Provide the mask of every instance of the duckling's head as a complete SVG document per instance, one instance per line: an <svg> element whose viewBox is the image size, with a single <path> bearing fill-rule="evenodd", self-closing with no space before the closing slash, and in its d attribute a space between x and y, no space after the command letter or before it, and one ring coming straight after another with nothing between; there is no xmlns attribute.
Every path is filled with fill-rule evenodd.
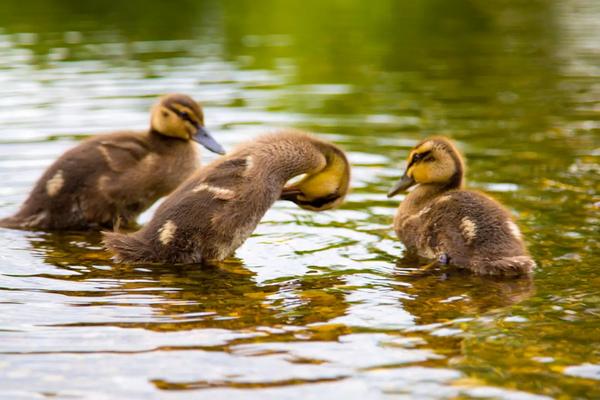
<svg viewBox="0 0 600 400"><path fill-rule="evenodd" d="M409 155L407 162L407 166L403 176L393 187L388 193L387 197L391 197L417 184L426 184L437 185L444 188L450 189L459 188L462 184L464 168L463 162L460 153L448 139L443 137L433 137L423 141L413 148Z"/></svg>
<svg viewBox="0 0 600 400"><path fill-rule="evenodd" d="M210 134L204 127L204 115L201 106L188 96L181 94L170 94L160 98L158 102L153 106L151 113L151 130L165 136L177 138L185 140L193 140L198 142L211 151L220 154L225 154L225 150Z"/></svg>
<svg viewBox="0 0 600 400"><path fill-rule="evenodd" d="M292 201L302 208L313 211L322 211L337 207L342 203L348 191L350 176L350 166L343 151L336 147L328 143L320 143L318 147L325 159L325 163L323 168L315 172L307 173L299 182L284 187L280 199Z"/></svg>

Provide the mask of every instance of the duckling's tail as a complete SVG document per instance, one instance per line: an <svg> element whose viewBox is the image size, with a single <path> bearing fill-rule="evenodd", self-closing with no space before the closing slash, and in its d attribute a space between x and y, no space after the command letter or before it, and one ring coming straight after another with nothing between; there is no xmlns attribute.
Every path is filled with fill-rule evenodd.
<svg viewBox="0 0 600 400"><path fill-rule="evenodd" d="M6 218L0 219L0 227L4 228L17 229L22 228L23 226L23 222L19 219L14 218L16 217L8 217Z"/></svg>
<svg viewBox="0 0 600 400"><path fill-rule="evenodd" d="M147 243L137 238L133 235L129 235L115 232L111 232L103 231L103 243L106 248L114 254L114 260L118 262L129 262L133 263L146 262L151 262L153 259L153 253Z"/></svg>
<svg viewBox="0 0 600 400"><path fill-rule="evenodd" d="M11 216L0 219L0 227L14 229L28 229L32 228L47 229L53 228L50 222L49 214L45 211L41 211L34 213L30 213L20 211Z"/></svg>
<svg viewBox="0 0 600 400"><path fill-rule="evenodd" d="M511 256L492 259L483 259L475 260L470 267L476 272L482 275L497 275L512 276L527 275L531 273L536 266L535 261L530 256L524 255L519 256Z"/></svg>

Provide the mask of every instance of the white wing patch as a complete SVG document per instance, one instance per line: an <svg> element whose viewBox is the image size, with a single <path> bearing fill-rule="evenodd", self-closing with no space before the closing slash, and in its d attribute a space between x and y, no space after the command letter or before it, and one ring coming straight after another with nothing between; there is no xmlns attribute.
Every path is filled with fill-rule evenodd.
<svg viewBox="0 0 600 400"><path fill-rule="evenodd" d="M158 231L159 235L159 239L162 244L165 245L169 244L172 240L177 229L177 227L175 223L171 220L167 220L163 225Z"/></svg>
<svg viewBox="0 0 600 400"><path fill-rule="evenodd" d="M230 200L235 196L235 192L232 190L215 186L213 186L203 183L201 183L191 190L194 192L207 191L213 194L216 198L224 200Z"/></svg>
<svg viewBox="0 0 600 400"><path fill-rule="evenodd" d="M159 166L160 164L160 156L159 156L155 154L148 154L147 156L142 159L143 168L145 168L153 170Z"/></svg>
<svg viewBox="0 0 600 400"><path fill-rule="evenodd" d="M451 195L446 195L439 197L436 201L436 203L442 203L448 201L451 197Z"/></svg>
<svg viewBox="0 0 600 400"><path fill-rule="evenodd" d="M110 155L108 150L105 146L101 145L97 147L98 148L101 154L110 168L112 169L112 163L113 161Z"/></svg>
<svg viewBox="0 0 600 400"><path fill-rule="evenodd" d="M109 177L105 175L101 175L98 179L97 183L98 189L101 193L106 194L107 187L110 180L110 178Z"/></svg>
<svg viewBox="0 0 600 400"><path fill-rule="evenodd" d="M470 219L467 217L463 217L460 226L463 236L468 244L470 244L476 237L477 231L477 227L475 223Z"/></svg>
<svg viewBox="0 0 600 400"><path fill-rule="evenodd" d="M52 197L58 194L62 188L64 184L63 170L58 170L54 176L46 182L46 189L48 196Z"/></svg>
<svg viewBox="0 0 600 400"><path fill-rule="evenodd" d="M253 156L247 156L245 160L246 160L246 167L243 174L246 176L250 173L254 166L254 161L252 157Z"/></svg>
<svg viewBox="0 0 600 400"><path fill-rule="evenodd" d="M27 218L24 223L23 226L30 227L35 227L39 225L40 223L46 219L48 215L47 212L44 211L37 214L35 214Z"/></svg>
<svg viewBox="0 0 600 400"><path fill-rule="evenodd" d="M429 212L431 209L431 207L425 207L416 214L415 217L421 217L425 214Z"/></svg>
<svg viewBox="0 0 600 400"><path fill-rule="evenodd" d="M513 236L514 237L519 240L522 238L522 235L519 228L518 227L515 223L509 220L506 223L509 230Z"/></svg>

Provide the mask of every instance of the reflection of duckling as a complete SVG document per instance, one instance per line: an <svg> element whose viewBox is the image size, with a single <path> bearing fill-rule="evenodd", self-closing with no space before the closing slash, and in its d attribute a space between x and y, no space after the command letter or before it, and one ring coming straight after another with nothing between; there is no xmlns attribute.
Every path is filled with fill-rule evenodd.
<svg viewBox="0 0 600 400"><path fill-rule="evenodd" d="M299 131L284 131L277 134L264 135L255 140L242 145L227 156L213 162L193 175L165 200L147 225L133 234L105 233L105 246L115 254L117 260L128 262L157 262L190 263L218 261L230 256L251 234L265 213L277 199L291 200L303 208L316 211L329 209L341 204L348 188L350 168L343 151L331 144ZM284 187L285 183L292 178L302 174L307 175L297 183Z"/></svg>
<svg viewBox="0 0 600 400"><path fill-rule="evenodd" d="M120 132L92 137L65 153L46 170L19 211L13 216L0 220L0 226L14 228L71 229L85 229L97 226L110 227L118 220L126 224L134 221L137 216L161 197L169 193L194 172L199 165L195 147L190 140L195 140L214 152L223 154L224 150L204 128L204 117L201 107L188 96L178 94L164 96L153 108L151 115L151 128L146 132Z"/></svg>
<svg viewBox="0 0 600 400"><path fill-rule="evenodd" d="M464 269L450 271L416 275L409 273L405 275L398 275L398 280L405 286L403 290L411 300L403 302L404 308L418 319L420 325L435 324L441 322L449 322L459 317L468 317L482 314L496 308L506 307L524 301L535 294L535 286L531 275L525 275L516 279L511 277L484 275L475 275ZM407 267L407 264L402 263L401 267ZM410 267L414 267L413 263Z"/></svg>
<svg viewBox="0 0 600 400"><path fill-rule="evenodd" d="M410 152L407 168L402 178L387 195L390 197L414 185L419 184L413 191L409 193L401 204L394 219L394 226L399 239L410 249L416 249L419 255L469 269L475 273L487 275L516 275L530 273L535 266L535 262L530 258L523 244L520 231L506 210L494 200L478 192L461 189L464 169L460 154L446 138L431 138L420 143Z"/></svg>

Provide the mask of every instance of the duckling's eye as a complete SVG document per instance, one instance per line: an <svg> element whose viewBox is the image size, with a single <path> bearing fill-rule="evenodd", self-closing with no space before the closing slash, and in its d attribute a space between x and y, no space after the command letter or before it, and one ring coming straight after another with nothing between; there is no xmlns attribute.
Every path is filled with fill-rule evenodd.
<svg viewBox="0 0 600 400"><path fill-rule="evenodd" d="M431 151L427 151L423 153L418 153L414 155L414 162L422 160L428 161L431 159L433 159L433 156L431 156Z"/></svg>
<svg viewBox="0 0 600 400"><path fill-rule="evenodd" d="M184 111L179 111L181 112L178 112L179 117L185 121L186 121L193 125L194 126L198 126L198 123L192 119L189 113Z"/></svg>

